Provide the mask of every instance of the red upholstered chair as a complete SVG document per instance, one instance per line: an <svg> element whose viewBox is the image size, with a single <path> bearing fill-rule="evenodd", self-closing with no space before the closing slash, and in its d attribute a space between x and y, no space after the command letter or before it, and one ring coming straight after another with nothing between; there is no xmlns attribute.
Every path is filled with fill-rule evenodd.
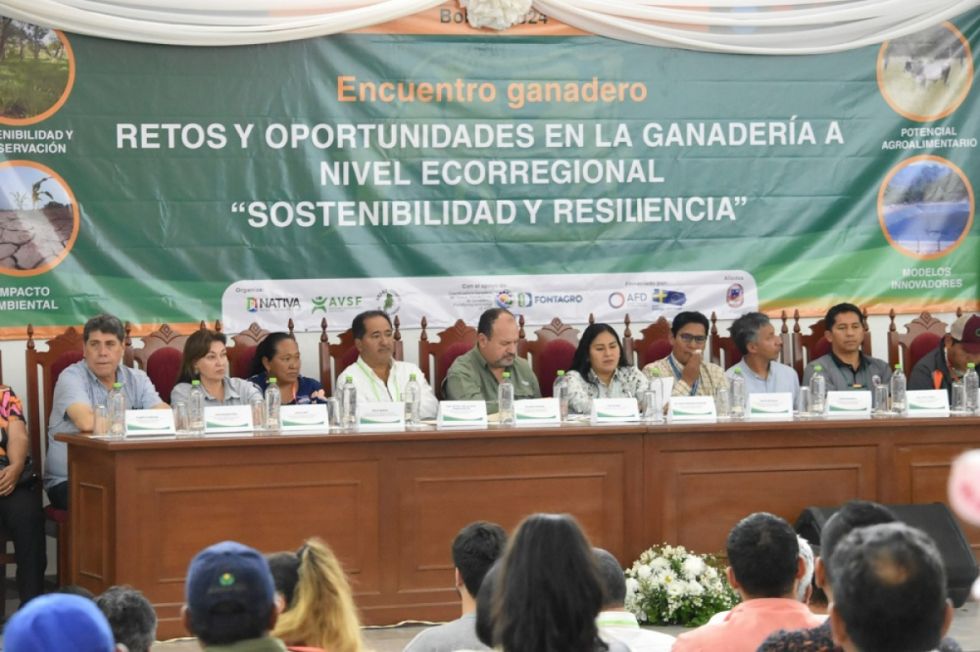
<svg viewBox="0 0 980 652"><path fill-rule="evenodd" d="M925 311L904 326L906 334L898 334L895 322L896 313L893 308L889 313L890 322L887 336L888 348L888 362L891 367L901 362L907 375L922 357L938 347L939 343L947 331L947 324L932 317L930 313Z"/></svg>
<svg viewBox="0 0 980 652"><path fill-rule="evenodd" d="M625 319L626 327L624 334L624 346L628 363L634 364L642 369L645 365L668 356L672 349L670 341L671 325L667 318L661 317L641 331L642 338L634 339L630 330L630 324L628 314Z"/></svg>
<svg viewBox="0 0 980 652"><path fill-rule="evenodd" d="M530 342L525 336L525 318L521 314L518 320L519 332L518 355L529 360L533 370L538 379L543 397L551 397L556 376L558 370L569 370L579 341L579 331L564 323L556 316L550 323L535 331L536 339Z"/></svg>
<svg viewBox="0 0 980 652"><path fill-rule="evenodd" d="M47 351L38 351L34 339L34 328L30 323L27 327L26 371L28 413L27 423L31 442L31 455L34 460L42 460L42 449L46 448L48 425L55 384L60 373L67 367L83 358L83 342L81 332L70 326L65 332L47 341ZM68 533L68 511L54 508L50 505L45 508L47 534L56 538L58 543L58 559L57 568L59 584L67 582L70 576L70 564Z"/></svg>
<svg viewBox="0 0 980 652"><path fill-rule="evenodd" d="M338 336L339 343L330 343L327 331L327 321L324 317L321 321L321 331L319 347L319 358L320 380L328 396L333 394L333 387L341 381L337 376L345 369L356 362L359 354L354 343L353 330L349 328ZM393 357L397 360L404 360L404 356L402 336L400 332L400 318L396 315L392 321L394 345Z"/></svg>
<svg viewBox="0 0 980 652"><path fill-rule="evenodd" d="M830 352L831 346L825 335L826 329L822 318L817 321L809 327L811 333L803 336L799 323L799 311L794 309L794 325L791 340L793 365L802 381L804 368L810 362ZM870 332L866 327L861 351L866 355L871 355L871 339ZM867 309L862 309L865 321L867 320Z"/></svg>
<svg viewBox="0 0 980 652"><path fill-rule="evenodd" d="M182 357L183 348L188 336L177 333L168 324L164 324L157 329L142 338L142 347L132 349L132 358L136 366L146 372L163 401L170 403L171 393L179 375Z"/></svg>
<svg viewBox="0 0 980 652"><path fill-rule="evenodd" d="M476 329L465 324L461 319L456 321L454 325L438 333L439 341L430 343L427 332L427 320L424 316L421 321L421 331L419 345L419 367L440 400L445 398L442 385L449 368L457 357L467 352L475 346L477 337Z"/></svg>
<svg viewBox="0 0 980 652"><path fill-rule="evenodd" d="M251 369L254 361L257 345L270 333L254 322L247 327L247 329L235 335L229 337L229 341L227 349L227 355L229 363L229 372L232 377L245 378L251 375ZM215 322L215 330L221 332L221 320Z"/></svg>

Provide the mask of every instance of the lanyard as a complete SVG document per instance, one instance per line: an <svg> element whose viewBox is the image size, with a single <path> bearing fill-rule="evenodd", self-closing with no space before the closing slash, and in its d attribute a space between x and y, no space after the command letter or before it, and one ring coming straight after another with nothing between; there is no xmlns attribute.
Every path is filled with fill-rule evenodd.
<svg viewBox="0 0 980 652"><path fill-rule="evenodd" d="M670 354L667 359L670 366L675 377L675 380L681 380L682 376L682 370L677 365L674 360L673 354ZM700 373L699 376L692 385L689 396L696 396L700 383Z"/></svg>
<svg viewBox="0 0 980 652"><path fill-rule="evenodd" d="M378 387L380 380L363 362L359 357L357 365L369 381L373 395L377 402L382 402L382 398L378 391ZM391 401L400 400L401 392L398 386L397 376L395 373L395 367L392 363L390 373L394 381L397 398L392 396L386 385L382 385L385 393Z"/></svg>

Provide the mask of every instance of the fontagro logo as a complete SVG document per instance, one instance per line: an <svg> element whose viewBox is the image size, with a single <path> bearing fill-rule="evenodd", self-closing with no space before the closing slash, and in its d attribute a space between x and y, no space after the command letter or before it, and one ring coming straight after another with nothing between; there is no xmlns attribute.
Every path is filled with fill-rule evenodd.
<svg viewBox="0 0 980 652"><path fill-rule="evenodd" d="M394 315L399 311L401 304L401 297L395 290L389 289L383 289L377 294L376 299L378 303L378 308L390 316Z"/></svg>
<svg viewBox="0 0 980 652"><path fill-rule="evenodd" d="M503 290L498 293L495 299L495 303L499 308L508 309L512 307L514 302L513 294L508 290Z"/></svg>
<svg viewBox="0 0 980 652"><path fill-rule="evenodd" d="M246 310L251 313L262 312L271 312L299 310L301 306L299 297L252 297L250 296L246 298Z"/></svg>
<svg viewBox="0 0 980 652"><path fill-rule="evenodd" d="M726 294L726 303L732 308L738 308L742 306L744 302L744 288L740 283L735 283L728 287Z"/></svg>
<svg viewBox="0 0 980 652"><path fill-rule="evenodd" d="M523 292L519 292L517 295L517 303L518 307L528 308L532 306L534 302L534 299L531 293Z"/></svg>
<svg viewBox="0 0 980 652"><path fill-rule="evenodd" d="M612 292L608 298L608 302L611 308L616 309L620 309L625 305L626 299L625 295L621 292Z"/></svg>

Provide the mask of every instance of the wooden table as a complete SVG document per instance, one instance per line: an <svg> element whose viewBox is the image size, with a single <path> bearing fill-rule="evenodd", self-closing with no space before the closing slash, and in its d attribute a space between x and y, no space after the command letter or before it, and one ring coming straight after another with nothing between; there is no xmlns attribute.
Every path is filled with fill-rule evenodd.
<svg viewBox="0 0 980 652"><path fill-rule="evenodd" d="M187 565L197 551L221 539L236 539L267 552L298 548L304 538L315 535L328 541L350 572L365 623L391 623L406 619L450 619L458 615L458 599L453 589L450 541L463 524L479 519L494 520L510 530L528 513L541 511L574 513L594 544L605 547L628 565L649 545L666 541L704 552L721 551L730 526L748 513L764 509L793 521L809 505L834 505L855 497L899 504L944 501L949 461L961 451L980 447L980 418L786 422L653 426L644 425L372 434L289 435L107 442L78 436L58 436L69 444L69 473L71 480L71 580L97 593L115 583L129 583L146 593L158 611L161 637L184 635L179 616ZM980 549L980 529L964 528L976 554Z"/></svg>

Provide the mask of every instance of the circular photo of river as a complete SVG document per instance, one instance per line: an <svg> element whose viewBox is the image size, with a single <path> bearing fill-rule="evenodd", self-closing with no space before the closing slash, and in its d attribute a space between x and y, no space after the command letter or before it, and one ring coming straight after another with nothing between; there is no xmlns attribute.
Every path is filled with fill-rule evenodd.
<svg viewBox="0 0 980 652"><path fill-rule="evenodd" d="M974 195L968 179L958 167L949 161L936 156L920 156L908 160L894 168L881 186L878 201L879 223L890 245L905 255L921 259L931 259L947 255L960 244L970 231L974 213Z"/></svg>

